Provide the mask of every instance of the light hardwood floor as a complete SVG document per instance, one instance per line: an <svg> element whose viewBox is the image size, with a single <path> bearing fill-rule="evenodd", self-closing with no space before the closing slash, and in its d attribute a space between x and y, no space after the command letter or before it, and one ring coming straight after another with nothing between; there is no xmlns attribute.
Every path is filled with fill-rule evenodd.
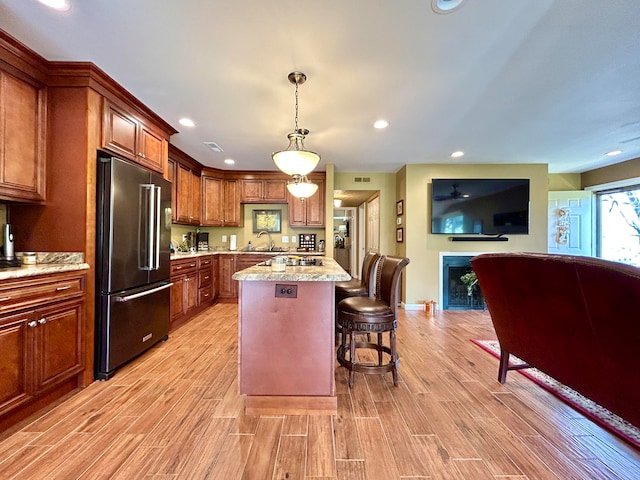
<svg viewBox="0 0 640 480"><path fill-rule="evenodd" d="M336 368L338 416L244 416L242 399L237 393L237 305L223 304L212 307L172 334L169 339L119 371L112 380L95 383L0 442L0 479L216 479L226 480L239 479L376 479L421 478L444 479L640 479L640 452L611 435L515 371L510 373L506 385L497 383L497 360L469 340L495 338L487 312L449 311L430 317L421 312L400 312L398 342L401 359L399 387L393 387L390 373L386 377L357 375L354 389L348 388L344 369Z"/></svg>

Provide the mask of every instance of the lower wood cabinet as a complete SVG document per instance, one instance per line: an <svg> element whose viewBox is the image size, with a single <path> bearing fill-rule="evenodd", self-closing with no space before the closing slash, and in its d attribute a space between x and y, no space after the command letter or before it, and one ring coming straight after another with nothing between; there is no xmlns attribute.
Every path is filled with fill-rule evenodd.
<svg viewBox="0 0 640 480"><path fill-rule="evenodd" d="M11 280L0 283L0 430L12 423L11 418L20 419L60 397L81 384L81 375L85 367L85 291L86 279L84 274L68 273L31 278L27 280ZM69 385L66 391L57 392L62 384Z"/></svg>
<svg viewBox="0 0 640 480"><path fill-rule="evenodd" d="M184 259L176 259L171 261L171 280L172 284L171 291L171 328L175 328L189 320L192 316L213 303L216 297L216 284L217 258L212 255L203 255Z"/></svg>
<svg viewBox="0 0 640 480"><path fill-rule="evenodd" d="M218 256L219 266L219 277L218 275L219 289L218 296L221 301L229 301L237 298L237 282L232 279L232 275L236 270L236 255L231 254L227 255L223 254Z"/></svg>

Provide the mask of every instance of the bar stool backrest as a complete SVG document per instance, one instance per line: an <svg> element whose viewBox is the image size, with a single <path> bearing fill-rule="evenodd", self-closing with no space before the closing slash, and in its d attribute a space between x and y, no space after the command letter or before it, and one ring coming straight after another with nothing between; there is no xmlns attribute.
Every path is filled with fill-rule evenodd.
<svg viewBox="0 0 640 480"><path fill-rule="evenodd" d="M362 267L361 278L361 282L363 286L369 292L369 296L373 296L374 292L373 288L375 283L375 268L381 256L380 254L375 252L369 251L365 256Z"/></svg>
<svg viewBox="0 0 640 480"><path fill-rule="evenodd" d="M395 314L397 313L398 296L398 292L401 276L404 269L410 262L408 258L392 256L382 256L378 263L376 278L376 295L379 300L383 301L389 305Z"/></svg>

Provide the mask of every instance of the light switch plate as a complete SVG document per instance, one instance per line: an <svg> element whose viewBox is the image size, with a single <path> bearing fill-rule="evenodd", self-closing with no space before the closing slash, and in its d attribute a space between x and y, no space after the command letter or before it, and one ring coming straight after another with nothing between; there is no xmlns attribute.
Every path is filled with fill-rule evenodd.
<svg viewBox="0 0 640 480"><path fill-rule="evenodd" d="M227 241L227 235L222 235L222 243L226 243Z"/></svg>
<svg viewBox="0 0 640 480"><path fill-rule="evenodd" d="M282 236L282 243L288 243L289 241L289 237L287 236Z"/></svg>
<svg viewBox="0 0 640 480"><path fill-rule="evenodd" d="M297 241L297 237L294 235L292 235L291 240L292 243L296 243Z"/></svg>

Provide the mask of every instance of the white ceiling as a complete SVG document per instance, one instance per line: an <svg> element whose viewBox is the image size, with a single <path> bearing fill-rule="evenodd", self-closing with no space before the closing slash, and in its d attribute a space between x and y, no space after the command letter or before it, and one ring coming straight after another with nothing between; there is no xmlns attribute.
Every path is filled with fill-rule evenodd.
<svg viewBox="0 0 640 480"><path fill-rule="evenodd" d="M73 0L70 12L53 12L34 0L0 0L0 27L49 60L92 61L178 130L171 142L204 164L220 168L274 170L271 152L285 148L294 122L294 87L286 79L290 71L303 71L309 79L300 88L299 126L310 130L305 147L321 154L320 171L331 162L337 171L395 172L405 163L548 163L550 173L572 173L640 157L640 0L467 0L456 12L436 14L428 0ZM380 117L392 122L387 130L374 130L371 124ZM177 123L182 116L191 117L198 125L190 130ZM218 143L225 153L214 153L203 144L206 140ZM448 157L455 149L467 152L461 160ZM611 159L603 154L616 148L624 152ZM232 168L221 163L227 156L237 161Z"/></svg>

